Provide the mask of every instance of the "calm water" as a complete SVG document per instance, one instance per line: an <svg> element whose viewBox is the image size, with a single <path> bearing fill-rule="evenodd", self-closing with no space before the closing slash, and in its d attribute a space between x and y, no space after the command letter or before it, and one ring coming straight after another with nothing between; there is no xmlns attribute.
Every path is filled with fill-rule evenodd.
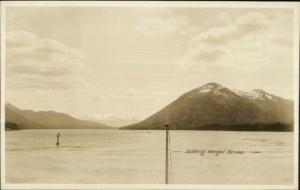
<svg viewBox="0 0 300 190"><path fill-rule="evenodd" d="M165 131L121 130L25 130L6 132L6 183L112 183L129 184L136 183L155 184L164 183L165 143ZM171 131L171 180L175 184L293 184L293 133L287 132L235 132L201 131ZM61 146L56 148L56 132L61 132Z"/></svg>

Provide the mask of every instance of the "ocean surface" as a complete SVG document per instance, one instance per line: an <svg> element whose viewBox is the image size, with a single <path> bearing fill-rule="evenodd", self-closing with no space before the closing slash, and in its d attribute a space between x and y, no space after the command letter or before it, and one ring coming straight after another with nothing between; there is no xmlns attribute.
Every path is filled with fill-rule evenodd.
<svg viewBox="0 0 300 190"><path fill-rule="evenodd" d="M19 131L6 131L6 183L89 183L120 184L163 184L165 177L165 131L129 130L23 130ZM176 184L236 184L244 185L248 184L273 185L289 185L293 183L293 132L235 132L213 131L170 131L170 151L171 155L170 172L171 183ZM56 133L60 131L60 146L56 147Z"/></svg>

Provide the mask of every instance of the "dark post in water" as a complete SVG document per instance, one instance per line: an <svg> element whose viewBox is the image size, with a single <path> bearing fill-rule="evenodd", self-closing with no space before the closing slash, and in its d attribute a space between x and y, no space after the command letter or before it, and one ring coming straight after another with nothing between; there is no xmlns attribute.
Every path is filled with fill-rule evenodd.
<svg viewBox="0 0 300 190"><path fill-rule="evenodd" d="M169 184L169 149L168 151L169 147L169 125L167 124L165 125L166 129L166 158L165 173L165 184Z"/></svg>
<svg viewBox="0 0 300 190"><path fill-rule="evenodd" d="M59 140L60 134L58 131L57 136L57 140L56 145L58 148L59 144Z"/></svg>

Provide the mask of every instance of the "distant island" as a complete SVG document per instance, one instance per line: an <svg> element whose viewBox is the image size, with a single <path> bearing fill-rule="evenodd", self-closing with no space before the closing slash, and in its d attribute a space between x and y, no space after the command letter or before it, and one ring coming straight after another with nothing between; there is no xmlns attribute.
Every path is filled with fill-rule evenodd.
<svg viewBox="0 0 300 190"><path fill-rule="evenodd" d="M53 111L41 111L23 110L16 107L9 103L6 103L5 108L5 129L8 130L34 129L115 129L107 125L101 123L83 120L77 119L71 116L64 113L60 113Z"/></svg>
<svg viewBox="0 0 300 190"><path fill-rule="evenodd" d="M122 129L133 129L138 130L142 129L149 130L155 130L164 129L165 124L168 123L172 129L179 130L212 130L235 131L293 131L293 101L276 96L259 89L255 89L248 92L245 92L227 88L217 83L209 83L198 88L192 90L184 94L176 100L148 118L138 123L119 128Z"/></svg>

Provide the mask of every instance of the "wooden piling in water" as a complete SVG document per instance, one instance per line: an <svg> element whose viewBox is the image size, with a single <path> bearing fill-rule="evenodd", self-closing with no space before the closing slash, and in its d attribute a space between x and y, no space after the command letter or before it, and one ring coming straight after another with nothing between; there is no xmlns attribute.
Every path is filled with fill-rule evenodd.
<svg viewBox="0 0 300 190"><path fill-rule="evenodd" d="M165 171L165 184L169 184L169 126L167 123L165 127L166 127L166 156Z"/></svg>

